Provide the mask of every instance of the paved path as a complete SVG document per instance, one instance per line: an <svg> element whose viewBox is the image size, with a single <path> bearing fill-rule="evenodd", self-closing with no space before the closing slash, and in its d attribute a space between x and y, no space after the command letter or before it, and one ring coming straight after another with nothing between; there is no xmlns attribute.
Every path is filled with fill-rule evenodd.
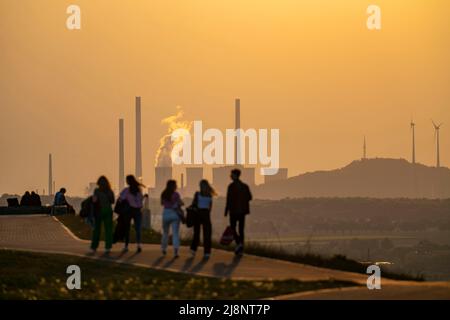
<svg viewBox="0 0 450 320"><path fill-rule="evenodd" d="M367 276L353 273L321 268L278 260L247 255L237 259L233 253L215 249L209 261L203 261L200 252L196 258L191 258L187 247L181 247L180 258L174 259L170 252L164 258L161 254L159 245L145 244L142 253L136 254L132 244L128 253L121 253L121 246L116 246L109 256L105 256L101 251L94 255L88 254L89 242L77 238L61 223L56 218L45 215L35 215L33 216L0 216L0 248L66 254L130 264L139 266L213 277L256 280L267 279L296 279L304 281L310 281L334 279L352 281L365 286L353 291L339 290L317 291L307 294L297 294L281 297L285 299L327 299L331 298L390 299L406 298L410 296L416 298L443 298L450 299L450 292L449 283L443 282L423 283L382 280L382 290L368 290L365 285Z"/></svg>

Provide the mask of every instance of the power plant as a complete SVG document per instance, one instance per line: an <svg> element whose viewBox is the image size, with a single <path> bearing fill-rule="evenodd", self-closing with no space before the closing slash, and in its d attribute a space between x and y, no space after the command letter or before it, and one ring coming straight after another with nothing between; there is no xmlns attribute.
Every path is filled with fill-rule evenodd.
<svg viewBox="0 0 450 320"><path fill-rule="evenodd" d="M187 167L186 170L186 186L184 190L185 195L189 196L194 194L194 192L198 190L200 180L202 180L204 176L203 169L203 167Z"/></svg>
<svg viewBox="0 0 450 320"><path fill-rule="evenodd" d="M235 142L235 149L234 153L235 159L235 166L229 166L217 167L212 169L212 182L216 190L219 194L224 195L227 187L231 181L230 176L231 170L236 168L241 170L241 180L248 184L251 189L255 184L255 168L241 166L242 159L241 150L241 145L240 132L238 131ZM238 97L235 101L235 130L241 129L240 106L240 100Z"/></svg>
<svg viewBox="0 0 450 320"><path fill-rule="evenodd" d="M159 195L164 189L168 180L172 179L172 167L166 166L156 166L155 169L155 187L153 190L153 196L157 196L158 197Z"/></svg>

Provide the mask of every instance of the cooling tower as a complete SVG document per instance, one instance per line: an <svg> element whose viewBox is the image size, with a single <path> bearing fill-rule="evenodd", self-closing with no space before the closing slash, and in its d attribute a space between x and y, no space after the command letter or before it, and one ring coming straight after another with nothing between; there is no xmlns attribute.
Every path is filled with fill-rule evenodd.
<svg viewBox="0 0 450 320"><path fill-rule="evenodd" d="M172 179L172 167L155 167L155 188L156 194L159 194L165 187L168 180Z"/></svg>
<svg viewBox="0 0 450 320"><path fill-rule="evenodd" d="M187 167L186 170L186 185L185 192L186 196L189 196L199 189L199 183L203 178L203 168L201 167Z"/></svg>

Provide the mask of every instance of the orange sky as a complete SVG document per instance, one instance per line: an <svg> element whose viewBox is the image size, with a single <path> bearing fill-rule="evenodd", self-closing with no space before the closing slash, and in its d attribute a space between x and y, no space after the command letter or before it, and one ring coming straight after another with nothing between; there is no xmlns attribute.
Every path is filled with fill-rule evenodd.
<svg viewBox="0 0 450 320"><path fill-rule="evenodd" d="M226 0L121 1L107 0L0 0L0 145L2 152L0 160L0 193L47 188L47 156L53 152L56 187L66 186L71 194L82 194L85 186L104 173L117 185L117 129L119 116L125 119L126 147L126 172L134 172L134 96L142 95L144 182L152 186L154 159L159 140L166 130L160 123L161 119L175 112L175 106L181 105L189 120L203 120L205 127L229 128L233 126L233 105L235 97L241 97L242 127L281 128L281 165L289 168L291 176L307 171L340 167L361 156L363 135L367 135L368 157L411 158L409 122L412 116L417 124L417 161L430 165L436 163L431 118L444 123L441 132L441 165L450 166L450 27L448 17L450 2L446 0L304 0ZM366 9L369 4L378 4L382 10L382 31L369 31L366 27ZM77 31L66 30L66 9L69 4L78 4L82 11L82 29Z"/></svg>

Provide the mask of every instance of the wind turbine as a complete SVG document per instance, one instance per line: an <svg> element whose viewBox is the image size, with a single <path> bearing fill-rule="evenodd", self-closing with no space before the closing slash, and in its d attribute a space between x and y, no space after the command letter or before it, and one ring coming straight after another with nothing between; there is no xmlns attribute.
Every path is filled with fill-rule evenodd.
<svg viewBox="0 0 450 320"><path fill-rule="evenodd" d="M433 125L435 129L435 134L437 150L436 156L437 161L436 166L438 169L440 166L440 150L439 146L440 142L439 137L439 133L440 127L441 127L443 123L441 123L438 125L432 120Z"/></svg>
<svg viewBox="0 0 450 320"><path fill-rule="evenodd" d="M416 125L411 119L410 125L412 132L412 163L414 164L416 163L415 152L415 125Z"/></svg>
<svg viewBox="0 0 450 320"><path fill-rule="evenodd" d="M364 136L363 147L363 160L366 160L367 159L366 146L366 136Z"/></svg>

